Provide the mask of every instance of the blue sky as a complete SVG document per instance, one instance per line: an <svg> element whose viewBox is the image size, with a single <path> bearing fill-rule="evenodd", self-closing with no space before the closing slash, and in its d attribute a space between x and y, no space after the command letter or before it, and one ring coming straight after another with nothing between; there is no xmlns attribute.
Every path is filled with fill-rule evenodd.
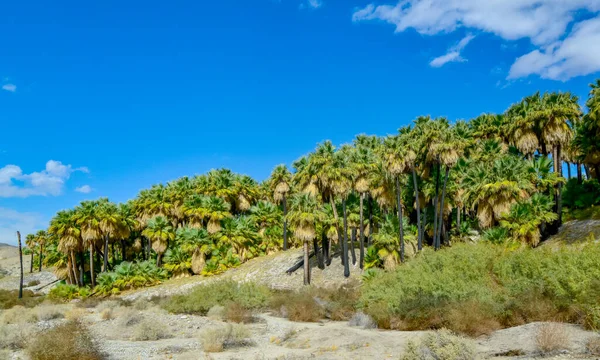
<svg viewBox="0 0 600 360"><path fill-rule="evenodd" d="M71 207L83 200L105 196L114 201L126 201L153 184L223 166L264 180L276 164L289 163L313 149L321 140L330 139L337 144L351 141L357 133L387 135L419 115L446 116L453 119L467 119L484 112L500 112L522 97L536 91L569 90L585 99L588 84L600 74L600 2L596 0L516 0L504 5L474 0L430 0L426 9L424 0L409 0L402 5L395 0L371 1L314 0L146 1L24 1L0 3L0 117L3 131L0 140L0 242L14 243L14 231L28 232L44 227L57 210Z"/></svg>

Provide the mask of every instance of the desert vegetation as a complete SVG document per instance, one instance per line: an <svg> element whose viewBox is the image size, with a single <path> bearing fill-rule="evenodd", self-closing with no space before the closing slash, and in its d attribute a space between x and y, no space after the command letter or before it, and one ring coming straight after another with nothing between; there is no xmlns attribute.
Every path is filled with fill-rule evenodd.
<svg viewBox="0 0 600 360"><path fill-rule="evenodd" d="M564 215L571 217L600 203L598 148L600 141L600 82L592 83L585 113L571 93L535 93L512 105L503 114L484 114L468 121L451 122L444 118L418 117L411 125L400 128L397 134L384 137L358 135L352 143L336 147L329 140L319 144L315 151L293 162L293 172L284 165L277 166L270 177L262 182L226 169L213 170L206 174L182 178L141 191L137 197L125 204L115 204L106 199L84 202L72 209L59 212L52 220L49 229L26 236L27 251L38 271L44 266L51 266L66 283L78 288L89 287L89 292L64 291L60 296L70 297L91 294L117 294L124 290L156 284L170 277L216 274L256 257L293 247L304 247L304 284L310 284L309 258L314 256L320 268L328 266L335 255L341 254L345 276L349 275L351 263L362 269L377 268L393 269L427 248L438 249L479 236L491 243L534 247L559 228Z"/></svg>

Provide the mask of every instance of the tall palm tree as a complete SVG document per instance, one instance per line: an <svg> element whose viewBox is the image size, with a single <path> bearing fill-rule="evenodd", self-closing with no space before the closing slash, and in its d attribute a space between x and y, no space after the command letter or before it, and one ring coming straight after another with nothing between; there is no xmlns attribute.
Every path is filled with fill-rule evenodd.
<svg viewBox="0 0 600 360"><path fill-rule="evenodd" d="M81 229L77 223L75 210L68 210L64 211L59 211L50 222L48 232L58 237L58 250L67 255L67 272L70 284L76 284L79 286L83 286L77 266L77 259L75 255L82 247L82 234Z"/></svg>
<svg viewBox="0 0 600 360"><path fill-rule="evenodd" d="M304 265L304 285L310 285L309 243L316 237L316 231L315 224L317 220L317 213L318 205L316 200L312 195L305 193L298 193L290 198L290 211L287 216L294 230L294 236L303 242Z"/></svg>
<svg viewBox="0 0 600 360"><path fill-rule="evenodd" d="M30 273L33 273L34 260L35 250L38 246L36 243L36 235L34 234L27 234L25 238L25 243L30 254Z"/></svg>
<svg viewBox="0 0 600 360"><path fill-rule="evenodd" d="M83 201L79 206L75 208L74 221L80 226L83 245L89 249L90 267L90 279L93 288L96 284L95 280L94 259L94 248L102 238L102 232L100 228L100 216L99 212L100 208L100 201ZM106 256L106 248L104 251L104 256Z"/></svg>
<svg viewBox="0 0 600 360"><path fill-rule="evenodd" d="M206 210L207 228L209 234L213 234L221 230L221 220L232 217L230 212L231 207L230 203L227 202L221 197L214 196L204 197L204 205L203 205Z"/></svg>
<svg viewBox="0 0 600 360"><path fill-rule="evenodd" d="M152 248L157 254L157 266L161 266L162 259L163 255L167 249L169 241L175 240L175 232L173 227L169 221L163 216L158 216L148 220L146 229L143 231L143 235L147 237L152 243Z"/></svg>
<svg viewBox="0 0 600 360"><path fill-rule="evenodd" d="M38 272L42 272L42 267L44 252L44 247L46 244L48 239L48 235L46 231L44 230L40 230L36 232L35 237L35 242L38 244L39 248L39 259Z"/></svg>
<svg viewBox="0 0 600 360"><path fill-rule="evenodd" d="M180 244L182 249L188 253L192 253L191 264L191 269L194 274L200 274L204 268L206 263L206 256L212 252L213 248L213 244L209 234L205 229L200 229L184 227L177 229L176 236L177 243Z"/></svg>
<svg viewBox="0 0 600 360"><path fill-rule="evenodd" d="M290 191L290 186L292 182L292 175L286 166L282 164L277 166L276 166L271 175L270 180L270 184L274 200L278 203L282 203L283 213L283 250L287 250L288 246L287 229L287 203L286 199Z"/></svg>

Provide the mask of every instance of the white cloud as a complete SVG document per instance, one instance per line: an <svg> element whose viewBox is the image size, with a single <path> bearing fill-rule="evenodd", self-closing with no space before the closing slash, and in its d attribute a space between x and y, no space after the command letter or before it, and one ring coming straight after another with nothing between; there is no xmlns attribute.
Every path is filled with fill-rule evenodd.
<svg viewBox="0 0 600 360"><path fill-rule="evenodd" d="M376 6L371 4L354 12L353 21L379 20L394 25L396 32L402 32L410 28L414 29L421 34L432 35L452 32L459 28L466 28L494 34L506 40L529 39L538 49L539 54L534 51L511 73L512 77L534 74L555 78L554 72L560 73L561 79L582 74L585 71L573 71L574 66L581 67L590 73L599 70L597 64L600 60L598 51L589 47L583 47L583 44L592 44L598 37L591 23L584 26L585 21L576 23L571 32L564 41L559 41L564 38L570 25L574 22L576 13L597 14L600 10L600 1L595 0L403 0L394 5L384 5ZM568 60L574 65L567 65L565 69L553 67L562 60ZM443 60L459 59L460 55L448 53ZM571 52L577 52L582 55L576 60L569 59ZM566 43L572 36L577 38ZM568 49L561 50L565 45L569 45Z"/></svg>
<svg viewBox="0 0 600 360"><path fill-rule="evenodd" d="M568 37L563 40L551 44L541 50L535 50L518 58L512 66L509 72L508 78L513 79L527 76L531 74L536 74L545 79L560 80L564 81L576 76L590 74L600 71L600 17L577 23Z"/></svg>
<svg viewBox="0 0 600 360"><path fill-rule="evenodd" d="M307 2L305 3L301 3L299 7L302 9L306 8L317 9L323 6L323 1L321 0L307 0Z"/></svg>
<svg viewBox="0 0 600 360"><path fill-rule="evenodd" d="M467 59L462 58L460 53L469 42L474 39L475 36L471 35L467 35L466 37L462 39L459 43L451 47L446 54L435 58L430 62L430 66L435 67L440 67L444 65L449 62L463 62Z"/></svg>
<svg viewBox="0 0 600 360"><path fill-rule="evenodd" d="M48 225L41 215L36 213L23 213L10 209L0 207L0 243L5 243L13 245L17 245L16 231L20 231L22 238L23 243L26 236L28 234L44 228Z"/></svg>
<svg viewBox="0 0 600 360"><path fill-rule="evenodd" d="M12 84L6 84L2 86L2 89L11 92L15 92L17 88L16 85Z"/></svg>
<svg viewBox="0 0 600 360"><path fill-rule="evenodd" d="M46 163L45 169L41 171L28 174L24 174L19 166L13 165L7 165L0 169L0 198L5 197L25 197L37 195L46 196L50 195L55 196L60 195L63 190L65 182L69 179L72 173L78 171L86 173L90 171L84 167L75 169L70 165L65 165L58 161L51 160Z"/></svg>
<svg viewBox="0 0 600 360"><path fill-rule="evenodd" d="M74 190L77 192L78 192L86 194L90 193L92 190L92 188L88 185L84 185L80 187L78 187Z"/></svg>

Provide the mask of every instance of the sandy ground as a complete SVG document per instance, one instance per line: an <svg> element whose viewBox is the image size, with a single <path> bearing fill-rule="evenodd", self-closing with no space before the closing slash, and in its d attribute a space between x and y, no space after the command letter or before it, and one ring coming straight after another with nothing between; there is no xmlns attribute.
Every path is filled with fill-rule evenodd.
<svg viewBox="0 0 600 360"><path fill-rule="evenodd" d="M9 290L18 289L19 283L20 265L18 253L18 248L0 243L0 289L5 289ZM44 286L55 281L56 277L52 272L45 269L39 273L34 263L33 272L30 272L30 263L31 261L30 256L23 256L24 280L24 288L35 292L46 293L51 289L51 286ZM39 282L39 285L28 286L31 282Z"/></svg>
<svg viewBox="0 0 600 360"><path fill-rule="evenodd" d="M358 328L349 326L346 322L325 321L318 323L299 323L267 314L256 315L254 323L246 325L252 334L248 343L239 347L226 347L222 353L204 353L202 335L205 330L225 326L224 322L199 316L169 314L155 306L144 310L125 310L136 314L139 318L137 323L125 325L119 312L124 308L115 308L115 318L103 321L100 309L79 309L83 312L81 319L88 328L107 359L114 360L145 359L247 359L251 360L266 359L296 359L400 359L408 342L423 336L425 332L416 331L408 332ZM534 340L541 322L498 331L487 337L472 340L480 359L508 359L501 354L518 350L521 355L514 358L531 359L540 357ZM545 358L554 359L598 359L584 354L585 343L591 338L599 335L571 325L564 325L568 329L571 349ZM168 332L168 338L156 341L133 341L136 328L142 322L153 322ZM65 320L59 319L38 324L39 329L51 327ZM22 351L10 353L10 359L28 359ZM75 308L72 304L66 308Z"/></svg>

